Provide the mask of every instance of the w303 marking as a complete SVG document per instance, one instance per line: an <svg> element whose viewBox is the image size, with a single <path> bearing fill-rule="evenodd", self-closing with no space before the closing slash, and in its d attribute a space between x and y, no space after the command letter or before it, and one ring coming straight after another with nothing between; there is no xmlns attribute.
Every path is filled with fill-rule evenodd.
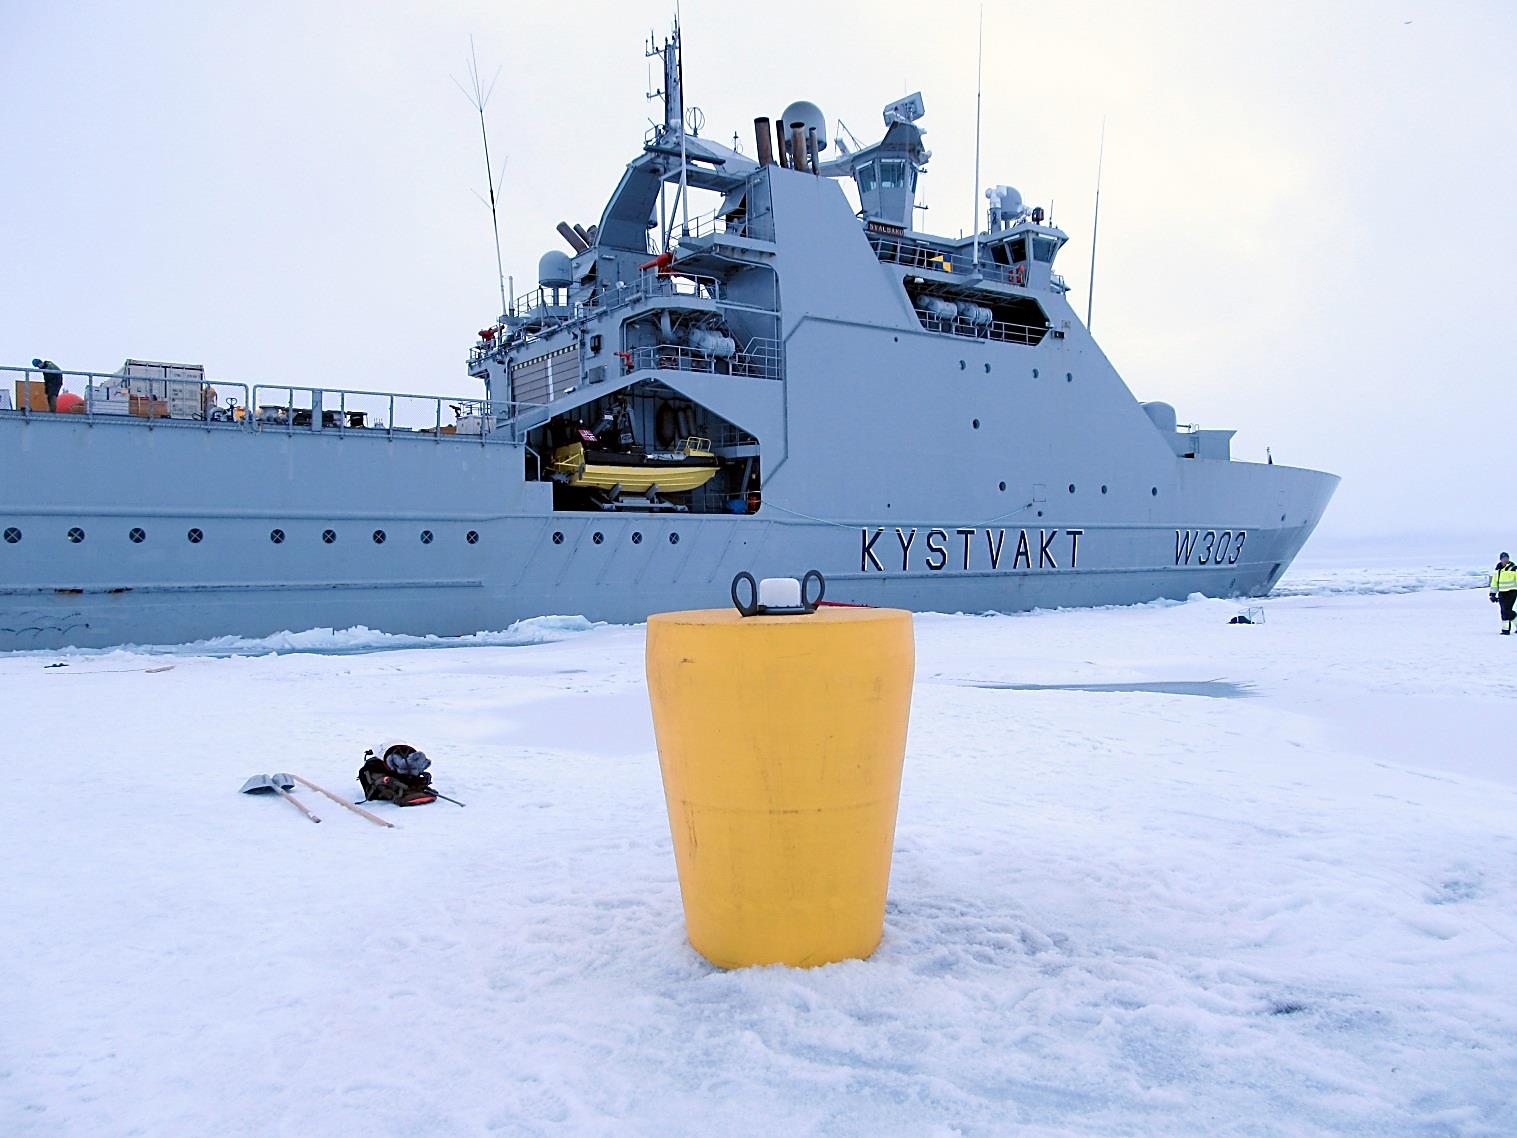
<svg viewBox="0 0 1517 1138"><path fill-rule="evenodd" d="M1248 533L1243 530L1234 531L1230 530L1176 530L1175 565L1234 565L1240 560Z"/></svg>

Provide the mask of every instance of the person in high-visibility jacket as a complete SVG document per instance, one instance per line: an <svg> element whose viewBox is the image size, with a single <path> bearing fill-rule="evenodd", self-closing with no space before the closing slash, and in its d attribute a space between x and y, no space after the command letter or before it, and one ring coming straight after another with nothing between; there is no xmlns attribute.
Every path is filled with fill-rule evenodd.
<svg viewBox="0 0 1517 1138"><path fill-rule="evenodd" d="M1517 618L1513 608L1517 605L1517 564L1513 563L1506 552L1502 552L1490 579L1490 601L1500 603L1501 635L1510 635Z"/></svg>

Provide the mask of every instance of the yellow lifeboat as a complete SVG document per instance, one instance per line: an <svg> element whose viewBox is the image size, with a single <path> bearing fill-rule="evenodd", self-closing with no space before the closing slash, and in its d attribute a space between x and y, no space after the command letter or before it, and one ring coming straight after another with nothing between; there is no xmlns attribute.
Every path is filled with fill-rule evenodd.
<svg viewBox="0 0 1517 1138"><path fill-rule="evenodd" d="M677 450L651 453L628 453L597 449L578 441L557 448L552 452L549 469L555 479L571 486L610 492L646 494L651 491L662 494L687 492L699 488L717 473L719 460L712 451L709 439L691 436Z"/></svg>

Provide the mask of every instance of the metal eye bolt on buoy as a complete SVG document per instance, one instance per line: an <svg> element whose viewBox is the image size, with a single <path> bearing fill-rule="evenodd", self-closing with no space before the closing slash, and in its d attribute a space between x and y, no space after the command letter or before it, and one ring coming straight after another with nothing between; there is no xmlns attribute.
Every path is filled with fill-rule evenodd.
<svg viewBox="0 0 1517 1138"><path fill-rule="evenodd" d="M820 606L826 582L814 569L801 580L738 575L732 583L733 608L666 613L649 618L646 664L658 749L689 941L705 959L723 969L773 963L807 967L871 955L882 934L914 669L912 614L896 609Z"/></svg>

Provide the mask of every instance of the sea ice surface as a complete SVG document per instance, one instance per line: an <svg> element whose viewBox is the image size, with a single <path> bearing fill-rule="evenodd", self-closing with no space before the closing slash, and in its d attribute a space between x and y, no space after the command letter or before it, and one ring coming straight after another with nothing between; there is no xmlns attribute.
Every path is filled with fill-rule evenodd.
<svg viewBox="0 0 1517 1138"><path fill-rule="evenodd" d="M366 632L299 634L261 644L205 644L164 656L128 651L0 656L13 780L0 809L0 856L8 870L0 935L0 1135L49 1135L1155 1135L1508 1135L1517 1132L1517 768L1511 745L1517 638L1501 638L1480 579L1401 590L1390 571L1348 589L1328 580L1264 601L1265 624L1229 625L1240 603L1213 601L1008 616L917 616L918 668L884 940L872 958L805 971L776 967L721 973L688 948L643 679L644 629L559 618L426 651ZM236 793L249 774L289 770L349 796L363 748L402 737L430 753L440 788L468 806L373 807L398 824L386 831L305 790L320 826L275 799Z"/></svg>

